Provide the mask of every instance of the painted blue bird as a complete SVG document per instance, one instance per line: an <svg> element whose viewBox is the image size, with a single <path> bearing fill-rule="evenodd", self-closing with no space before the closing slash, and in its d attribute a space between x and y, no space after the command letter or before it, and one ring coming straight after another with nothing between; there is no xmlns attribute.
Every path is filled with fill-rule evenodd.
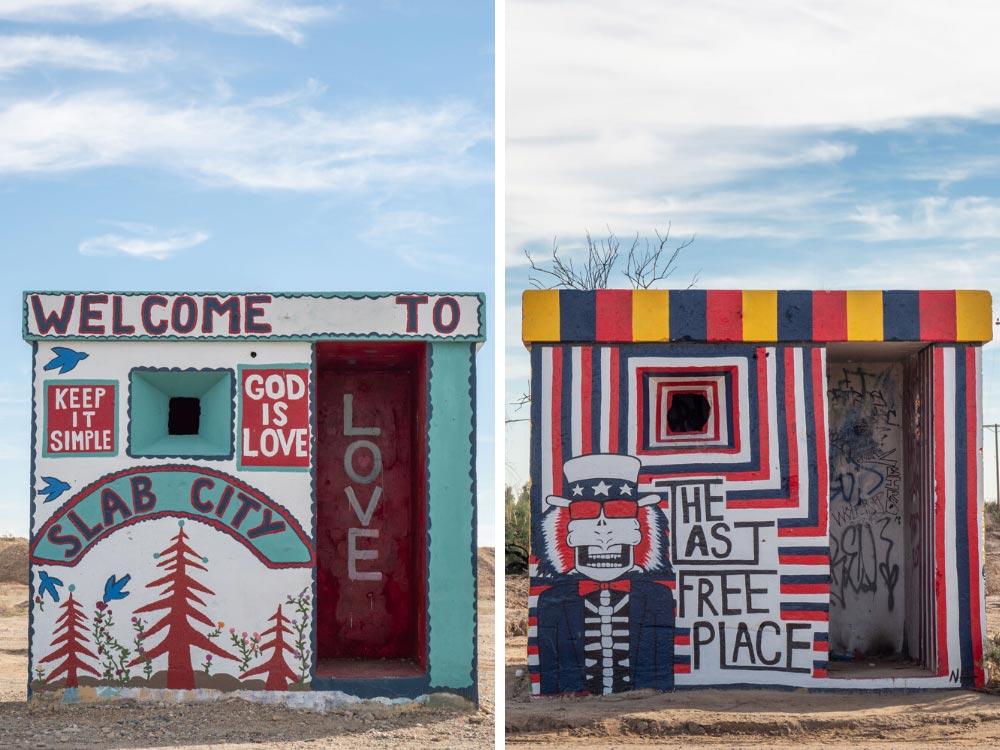
<svg viewBox="0 0 1000 750"><path fill-rule="evenodd" d="M57 355L45 365L43 369L47 371L59 368L59 374L64 374L74 369L78 363L89 356L86 352L78 351L69 348L56 346L51 350Z"/></svg>
<svg viewBox="0 0 1000 750"><path fill-rule="evenodd" d="M56 500L70 488L69 484L55 477L47 477L44 476L40 478L46 482L46 486L37 492L40 496L45 494L46 498L43 502L47 503Z"/></svg>
<svg viewBox="0 0 1000 750"><path fill-rule="evenodd" d="M39 571L40 583L38 589L38 595L43 597L47 591L51 596L54 602L59 602L60 596L57 587L61 587L65 584L59 579L51 576L44 571Z"/></svg>
<svg viewBox="0 0 1000 750"><path fill-rule="evenodd" d="M126 574L122 579L118 580L115 575L110 576L105 583L103 600L106 604L113 600L123 599L131 593L123 590L130 580L130 574Z"/></svg>

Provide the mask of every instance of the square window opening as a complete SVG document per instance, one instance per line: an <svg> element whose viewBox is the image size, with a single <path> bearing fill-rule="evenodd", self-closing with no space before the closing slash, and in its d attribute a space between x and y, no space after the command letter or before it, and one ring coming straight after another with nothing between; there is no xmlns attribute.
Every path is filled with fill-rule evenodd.
<svg viewBox="0 0 1000 750"><path fill-rule="evenodd" d="M198 435L201 412L200 399L191 397L174 397L169 399L168 414L168 435Z"/></svg>
<svg viewBox="0 0 1000 750"><path fill-rule="evenodd" d="M670 404L667 414L668 429L670 433L700 433L705 431L705 427L711 414L711 407L705 395L701 393L685 392L671 393Z"/></svg>
<svg viewBox="0 0 1000 750"><path fill-rule="evenodd" d="M128 455L132 457L193 457L223 460L233 457L234 407L234 373L228 369L202 369L134 368L129 375Z"/></svg>

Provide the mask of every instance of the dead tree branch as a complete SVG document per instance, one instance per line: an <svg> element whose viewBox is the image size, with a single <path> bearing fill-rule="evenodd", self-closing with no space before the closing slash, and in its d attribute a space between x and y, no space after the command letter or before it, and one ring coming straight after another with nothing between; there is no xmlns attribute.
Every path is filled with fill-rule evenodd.
<svg viewBox="0 0 1000 750"><path fill-rule="evenodd" d="M526 247L525 254L533 271L550 277L555 282L546 286L539 277L528 276L530 283L537 288L544 289L564 288L584 290L606 289L611 275L620 253L620 241L610 230L607 240L594 240L589 232L586 233L587 245L587 257L582 266L576 266L571 258L565 259L559 256L557 240L553 241L551 268L537 265Z"/></svg>
<svg viewBox="0 0 1000 750"><path fill-rule="evenodd" d="M553 240L551 261L537 263L526 247L524 251L534 275L529 275L529 281L533 287L540 289L556 289L597 290L609 288L610 277L622 255L621 241L608 227L608 238L595 240L590 233L586 232L587 252L585 260L577 265L571 257L560 256L557 240ZM695 241L694 235L670 250L670 223L662 236L656 231L656 241L636 235L629 249L623 274L635 289L648 289L657 282L669 277L675 272L679 255ZM696 271L687 289L695 287L699 275Z"/></svg>
<svg viewBox="0 0 1000 750"><path fill-rule="evenodd" d="M655 282L668 278L676 271L676 262L680 253L694 242L695 235L678 245L672 251L668 248L671 226L669 222L666 232L662 236L656 231L657 243L651 242L648 237L641 243L638 232L629 251L624 274L636 289L649 289ZM688 287L692 288L697 281L698 273L696 273Z"/></svg>

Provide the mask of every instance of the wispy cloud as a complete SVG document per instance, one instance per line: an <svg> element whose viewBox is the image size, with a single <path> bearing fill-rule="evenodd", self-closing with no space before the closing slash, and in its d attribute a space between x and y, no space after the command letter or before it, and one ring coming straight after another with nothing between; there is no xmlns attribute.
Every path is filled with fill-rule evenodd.
<svg viewBox="0 0 1000 750"><path fill-rule="evenodd" d="M221 31L266 33L275 35L297 44L304 40L304 27L338 15L340 6L312 5L270 0L5 0L0 5L0 19L16 21L93 23L136 18L154 18L174 17L191 22L206 23Z"/></svg>
<svg viewBox="0 0 1000 750"><path fill-rule="evenodd" d="M483 159L471 158L469 151L492 138L491 118L462 102L433 105L391 105L331 113L312 106L268 106L259 99L246 104L215 100L173 104L140 98L128 92L112 90L15 101L0 107L0 174L60 172L106 166L148 166L174 171L211 183L249 188L300 191L364 189L373 185L412 183L437 184L488 179L492 176Z"/></svg>
<svg viewBox="0 0 1000 750"><path fill-rule="evenodd" d="M913 201L885 203L859 206L850 218L862 227L859 238L867 241L1000 239L1000 197L969 196L953 199L942 197L927 197Z"/></svg>
<svg viewBox="0 0 1000 750"><path fill-rule="evenodd" d="M661 226L671 219L703 234L711 228L699 222L704 218L691 203L704 203L706 196L718 191L734 192L733 183L766 176L771 182L769 193L774 191L774 182L805 168L829 170L856 155L856 145L829 136L785 131L779 133L714 128L701 131L633 131L599 134L593 142L569 138L508 143L508 219L509 261L514 261L521 243L537 237L540 228L551 234L571 234L608 223L621 227ZM828 179L813 177L807 185L800 179L794 197L800 208L830 192ZM759 233L766 211L755 216L753 233ZM763 192L752 201L758 205L767 198ZM739 211L741 204L733 201L729 207ZM738 191L747 196L751 191L745 186Z"/></svg>
<svg viewBox="0 0 1000 750"><path fill-rule="evenodd" d="M111 256L115 255L156 260L166 260L180 251L197 246L208 240L210 235L203 231L163 229L148 225L131 223L114 223L126 233L109 233L84 239L79 246L80 254L91 256Z"/></svg>
<svg viewBox="0 0 1000 750"><path fill-rule="evenodd" d="M399 210L395 211L379 211L374 216L371 226L359 235L365 241L372 244L389 243L410 243L415 238L425 239L434 235L441 227L450 223L448 219L421 210Z"/></svg>
<svg viewBox="0 0 1000 750"><path fill-rule="evenodd" d="M460 275L484 271L481 264L465 256L438 250L439 244L436 239L441 229L452 223L452 219L417 209L379 210L374 212L371 225L359 235L366 243L393 252L402 263L411 268L424 270L430 268L445 276Z"/></svg>
<svg viewBox="0 0 1000 750"><path fill-rule="evenodd" d="M104 44L76 36L34 35L0 36L0 75L31 67L48 67L120 72L135 70L146 66L152 62L166 60L171 56L165 48L131 48Z"/></svg>

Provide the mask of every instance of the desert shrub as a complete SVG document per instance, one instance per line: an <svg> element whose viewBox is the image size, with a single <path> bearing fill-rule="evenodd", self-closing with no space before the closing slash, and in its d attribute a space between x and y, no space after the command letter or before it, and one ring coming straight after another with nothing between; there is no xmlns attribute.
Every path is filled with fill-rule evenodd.
<svg viewBox="0 0 1000 750"><path fill-rule="evenodd" d="M996 688L1000 688L1000 631L987 639L984 655L984 660L989 670L990 676L990 686Z"/></svg>
<svg viewBox="0 0 1000 750"><path fill-rule="evenodd" d="M986 502L984 505L984 510L986 529L990 531L1000 528L1000 504L993 502Z"/></svg>
<svg viewBox="0 0 1000 750"><path fill-rule="evenodd" d="M517 491L509 485L505 488L505 574L518 574L527 572L529 555L530 515L530 484L525 484Z"/></svg>

